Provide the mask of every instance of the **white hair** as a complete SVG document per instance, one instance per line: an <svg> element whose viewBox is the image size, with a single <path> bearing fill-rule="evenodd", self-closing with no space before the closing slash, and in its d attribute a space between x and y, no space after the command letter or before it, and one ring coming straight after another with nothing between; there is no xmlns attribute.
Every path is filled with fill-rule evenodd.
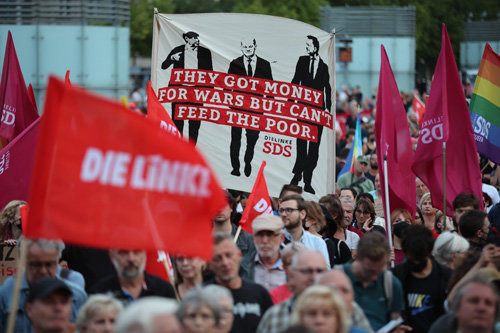
<svg viewBox="0 0 500 333"><path fill-rule="evenodd" d="M452 253L460 253L464 252L468 250L470 245L468 241L463 237L453 232L445 231L435 240L433 250L433 255L437 262L443 265L447 265L451 260Z"/></svg>
<svg viewBox="0 0 500 333"><path fill-rule="evenodd" d="M117 319L115 326L115 332L118 333L145 332L143 333L152 332L154 324L154 318L160 315L166 315L170 314L175 315L179 307L178 303L175 300L162 297L153 296L147 297L135 301L123 311L120 314Z"/></svg>

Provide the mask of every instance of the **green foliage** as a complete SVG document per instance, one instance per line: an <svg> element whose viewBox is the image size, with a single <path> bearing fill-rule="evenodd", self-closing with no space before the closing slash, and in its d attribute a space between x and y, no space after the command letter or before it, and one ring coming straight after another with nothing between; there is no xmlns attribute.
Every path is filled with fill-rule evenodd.
<svg viewBox="0 0 500 333"><path fill-rule="evenodd" d="M250 0L241 0L233 7L233 12L264 14L285 17L305 22L317 26L319 25L319 7L329 4L326 0Z"/></svg>
<svg viewBox="0 0 500 333"><path fill-rule="evenodd" d="M130 0L130 39L131 55L132 57L139 56L143 56L150 57L152 48L152 38L153 24L154 8L157 8L160 13L172 13L175 7L171 0Z"/></svg>

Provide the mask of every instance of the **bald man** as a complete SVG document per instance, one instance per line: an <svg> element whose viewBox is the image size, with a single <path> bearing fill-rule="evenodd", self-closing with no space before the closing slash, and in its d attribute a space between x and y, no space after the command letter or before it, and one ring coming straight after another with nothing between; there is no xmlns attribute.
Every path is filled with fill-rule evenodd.
<svg viewBox="0 0 500 333"><path fill-rule="evenodd" d="M373 332L373 331L362 309L354 300L354 293L351 282L345 273L337 270L332 270L323 273L317 277L316 284L320 285L336 287L343 299L346 305L346 308L351 317L352 326L354 326L352 332Z"/></svg>

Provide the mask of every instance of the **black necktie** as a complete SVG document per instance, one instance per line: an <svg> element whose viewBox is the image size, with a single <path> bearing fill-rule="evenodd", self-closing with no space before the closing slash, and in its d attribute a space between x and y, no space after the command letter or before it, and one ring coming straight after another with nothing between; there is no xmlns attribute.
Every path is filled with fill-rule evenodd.
<svg viewBox="0 0 500 333"><path fill-rule="evenodd" d="M310 66L310 72L311 78L314 78L314 64L315 58L313 57L311 57Z"/></svg>
<svg viewBox="0 0 500 333"><path fill-rule="evenodd" d="M253 77L253 72L251 64L251 59L249 59L248 64L248 76Z"/></svg>

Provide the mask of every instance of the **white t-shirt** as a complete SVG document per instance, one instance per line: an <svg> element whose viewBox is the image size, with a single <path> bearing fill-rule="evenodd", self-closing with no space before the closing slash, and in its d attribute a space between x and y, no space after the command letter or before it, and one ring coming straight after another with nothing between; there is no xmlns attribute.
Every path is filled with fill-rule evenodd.
<svg viewBox="0 0 500 333"><path fill-rule="evenodd" d="M346 232L346 239L345 243L346 243L350 250L357 250L359 241L360 241L360 238L356 233L349 230L345 230Z"/></svg>

